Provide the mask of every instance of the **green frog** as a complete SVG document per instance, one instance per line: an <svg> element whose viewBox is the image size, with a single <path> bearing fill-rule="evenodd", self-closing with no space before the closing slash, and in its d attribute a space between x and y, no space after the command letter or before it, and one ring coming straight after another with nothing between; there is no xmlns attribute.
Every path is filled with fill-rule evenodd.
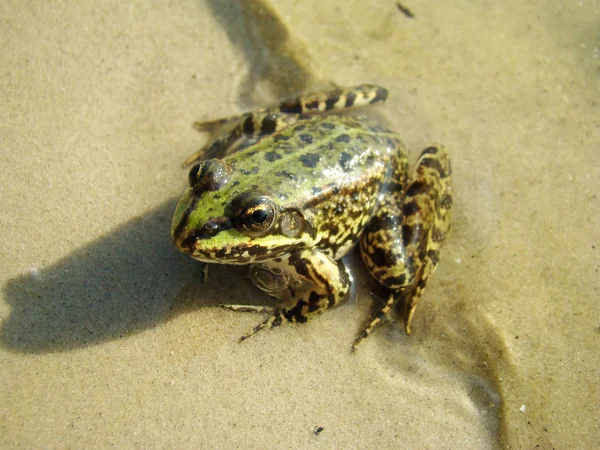
<svg viewBox="0 0 600 450"><path fill-rule="evenodd" d="M244 340L261 330L278 326L284 322L303 323L340 303L349 292L351 278L340 260L358 243L367 270L385 288L387 299L380 310L354 341L353 350L397 306L404 306L404 324L407 335L418 302L429 278L438 263L440 249L450 228L452 211L451 168L448 153L442 145L432 145L424 149L410 171L404 146L397 135L377 122L354 111L387 100L387 90L375 85L363 84L355 87L312 93L285 100L278 104L234 117L199 124L200 129L213 133L209 144L186 160L185 165L194 164L189 173L189 186L177 206L172 223L172 238L178 248L195 259L208 263L251 265L250 274L255 285L281 301L276 308L229 305L233 310L267 312L269 316L239 340Z"/></svg>

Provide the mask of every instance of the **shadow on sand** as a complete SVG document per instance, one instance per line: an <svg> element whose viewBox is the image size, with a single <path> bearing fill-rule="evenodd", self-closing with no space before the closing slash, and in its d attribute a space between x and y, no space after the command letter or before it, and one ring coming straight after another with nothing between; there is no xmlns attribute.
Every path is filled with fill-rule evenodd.
<svg viewBox="0 0 600 450"><path fill-rule="evenodd" d="M153 327L184 312L203 306L213 306L229 296L227 290L247 284L249 290L251 286L242 267L226 266L214 266L207 284L203 284L202 264L177 251L169 236L171 218L177 199L173 198L141 217L133 219L106 236L98 239L47 268L10 280L4 288L6 298L12 309L10 315L2 324L0 343L12 351L28 353L58 352L100 343ZM232 271L236 280L235 286L230 282Z"/></svg>

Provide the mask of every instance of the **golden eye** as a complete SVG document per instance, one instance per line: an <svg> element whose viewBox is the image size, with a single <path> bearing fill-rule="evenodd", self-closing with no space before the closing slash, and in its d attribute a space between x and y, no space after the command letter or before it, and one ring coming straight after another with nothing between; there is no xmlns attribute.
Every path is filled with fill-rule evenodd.
<svg viewBox="0 0 600 450"><path fill-rule="evenodd" d="M251 195L243 195L234 201L234 216L233 221L236 227L241 230L252 236L264 235L272 226L275 222L278 212L277 206L268 196L258 196L250 194Z"/></svg>
<svg viewBox="0 0 600 450"><path fill-rule="evenodd" d="M269 228L274 221L275 215L275 211L273 205L269 202L261 202L250 206L243 210L240 217L242 219L243 227L248 231L252 233L260 233Z"/></svg>

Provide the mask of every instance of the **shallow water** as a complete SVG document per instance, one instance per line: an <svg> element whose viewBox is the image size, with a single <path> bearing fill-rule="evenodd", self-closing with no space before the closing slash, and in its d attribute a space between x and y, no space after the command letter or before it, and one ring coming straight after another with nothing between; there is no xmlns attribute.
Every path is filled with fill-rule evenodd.
<svg viewBox="0 0 600 450"><path fill-rule="evenodd" d="M456 2L446 5L428 1L405 4L416 16L409 19L393 2L224 2L211 0L188 3L107 2L93 7L63 1L24 6L6 1L0 8L2 131L0 141L5 175L2 192L2 296L0 302L0 447L105 447L302 448L592 448L599 439L599 237L598 75L600 5L595 2ZM391 96L380 112L401 135L414 158L431 141L442 142L452 151L455 206L453 229L416 315L411 338L405 335L399 321L386 324L350 355L350 345L378 302L357 258L348 259L357 277L357 296L305 326L283 326L240 345L235 341L261 318L218 309L218 303L260 303L268 300L250 284L242 267L213 266L204 285L201 265L174 250L169 237L170 217L187 178L179 163L203 143L190 122L234 114L308 88L374 82L388 87Z"/></svg>

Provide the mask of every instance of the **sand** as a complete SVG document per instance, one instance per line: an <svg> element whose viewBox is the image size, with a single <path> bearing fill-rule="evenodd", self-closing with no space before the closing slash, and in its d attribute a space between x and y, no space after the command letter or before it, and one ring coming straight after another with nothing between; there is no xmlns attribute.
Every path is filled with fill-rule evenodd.
<svg viewBox="0 0 600 450"><path fill-rule="evenodd" d="M600 232L600 156L600 45L597 32L600 6L597 1L406 2L415 17L410 19L391 2L288 0L267 3L208 0L189 2L2 2L0 9L0 156L2 165L0 234L0 448L25 448L592 448L599 442ZM363 82L380 83L391 93L381 112L404 140L413 159L430 142L443 142L451 151L454 170L455 224L416 316L410 338L396 320L383 326L352 355L349 346L378 303L356 257L349 261L357 278L357 294L342 306L303 326L283 326L238 345L236 339L261 320L260 316L224 311L218 303L263 303L266 298L249 283L244 267L212 266L204 285L201 264L177 252L169 238L171 214L188 176L179 164L206 141L190 126L193 121L225 116L264 105L289 93L333 83L344 86Z"/></svg>

